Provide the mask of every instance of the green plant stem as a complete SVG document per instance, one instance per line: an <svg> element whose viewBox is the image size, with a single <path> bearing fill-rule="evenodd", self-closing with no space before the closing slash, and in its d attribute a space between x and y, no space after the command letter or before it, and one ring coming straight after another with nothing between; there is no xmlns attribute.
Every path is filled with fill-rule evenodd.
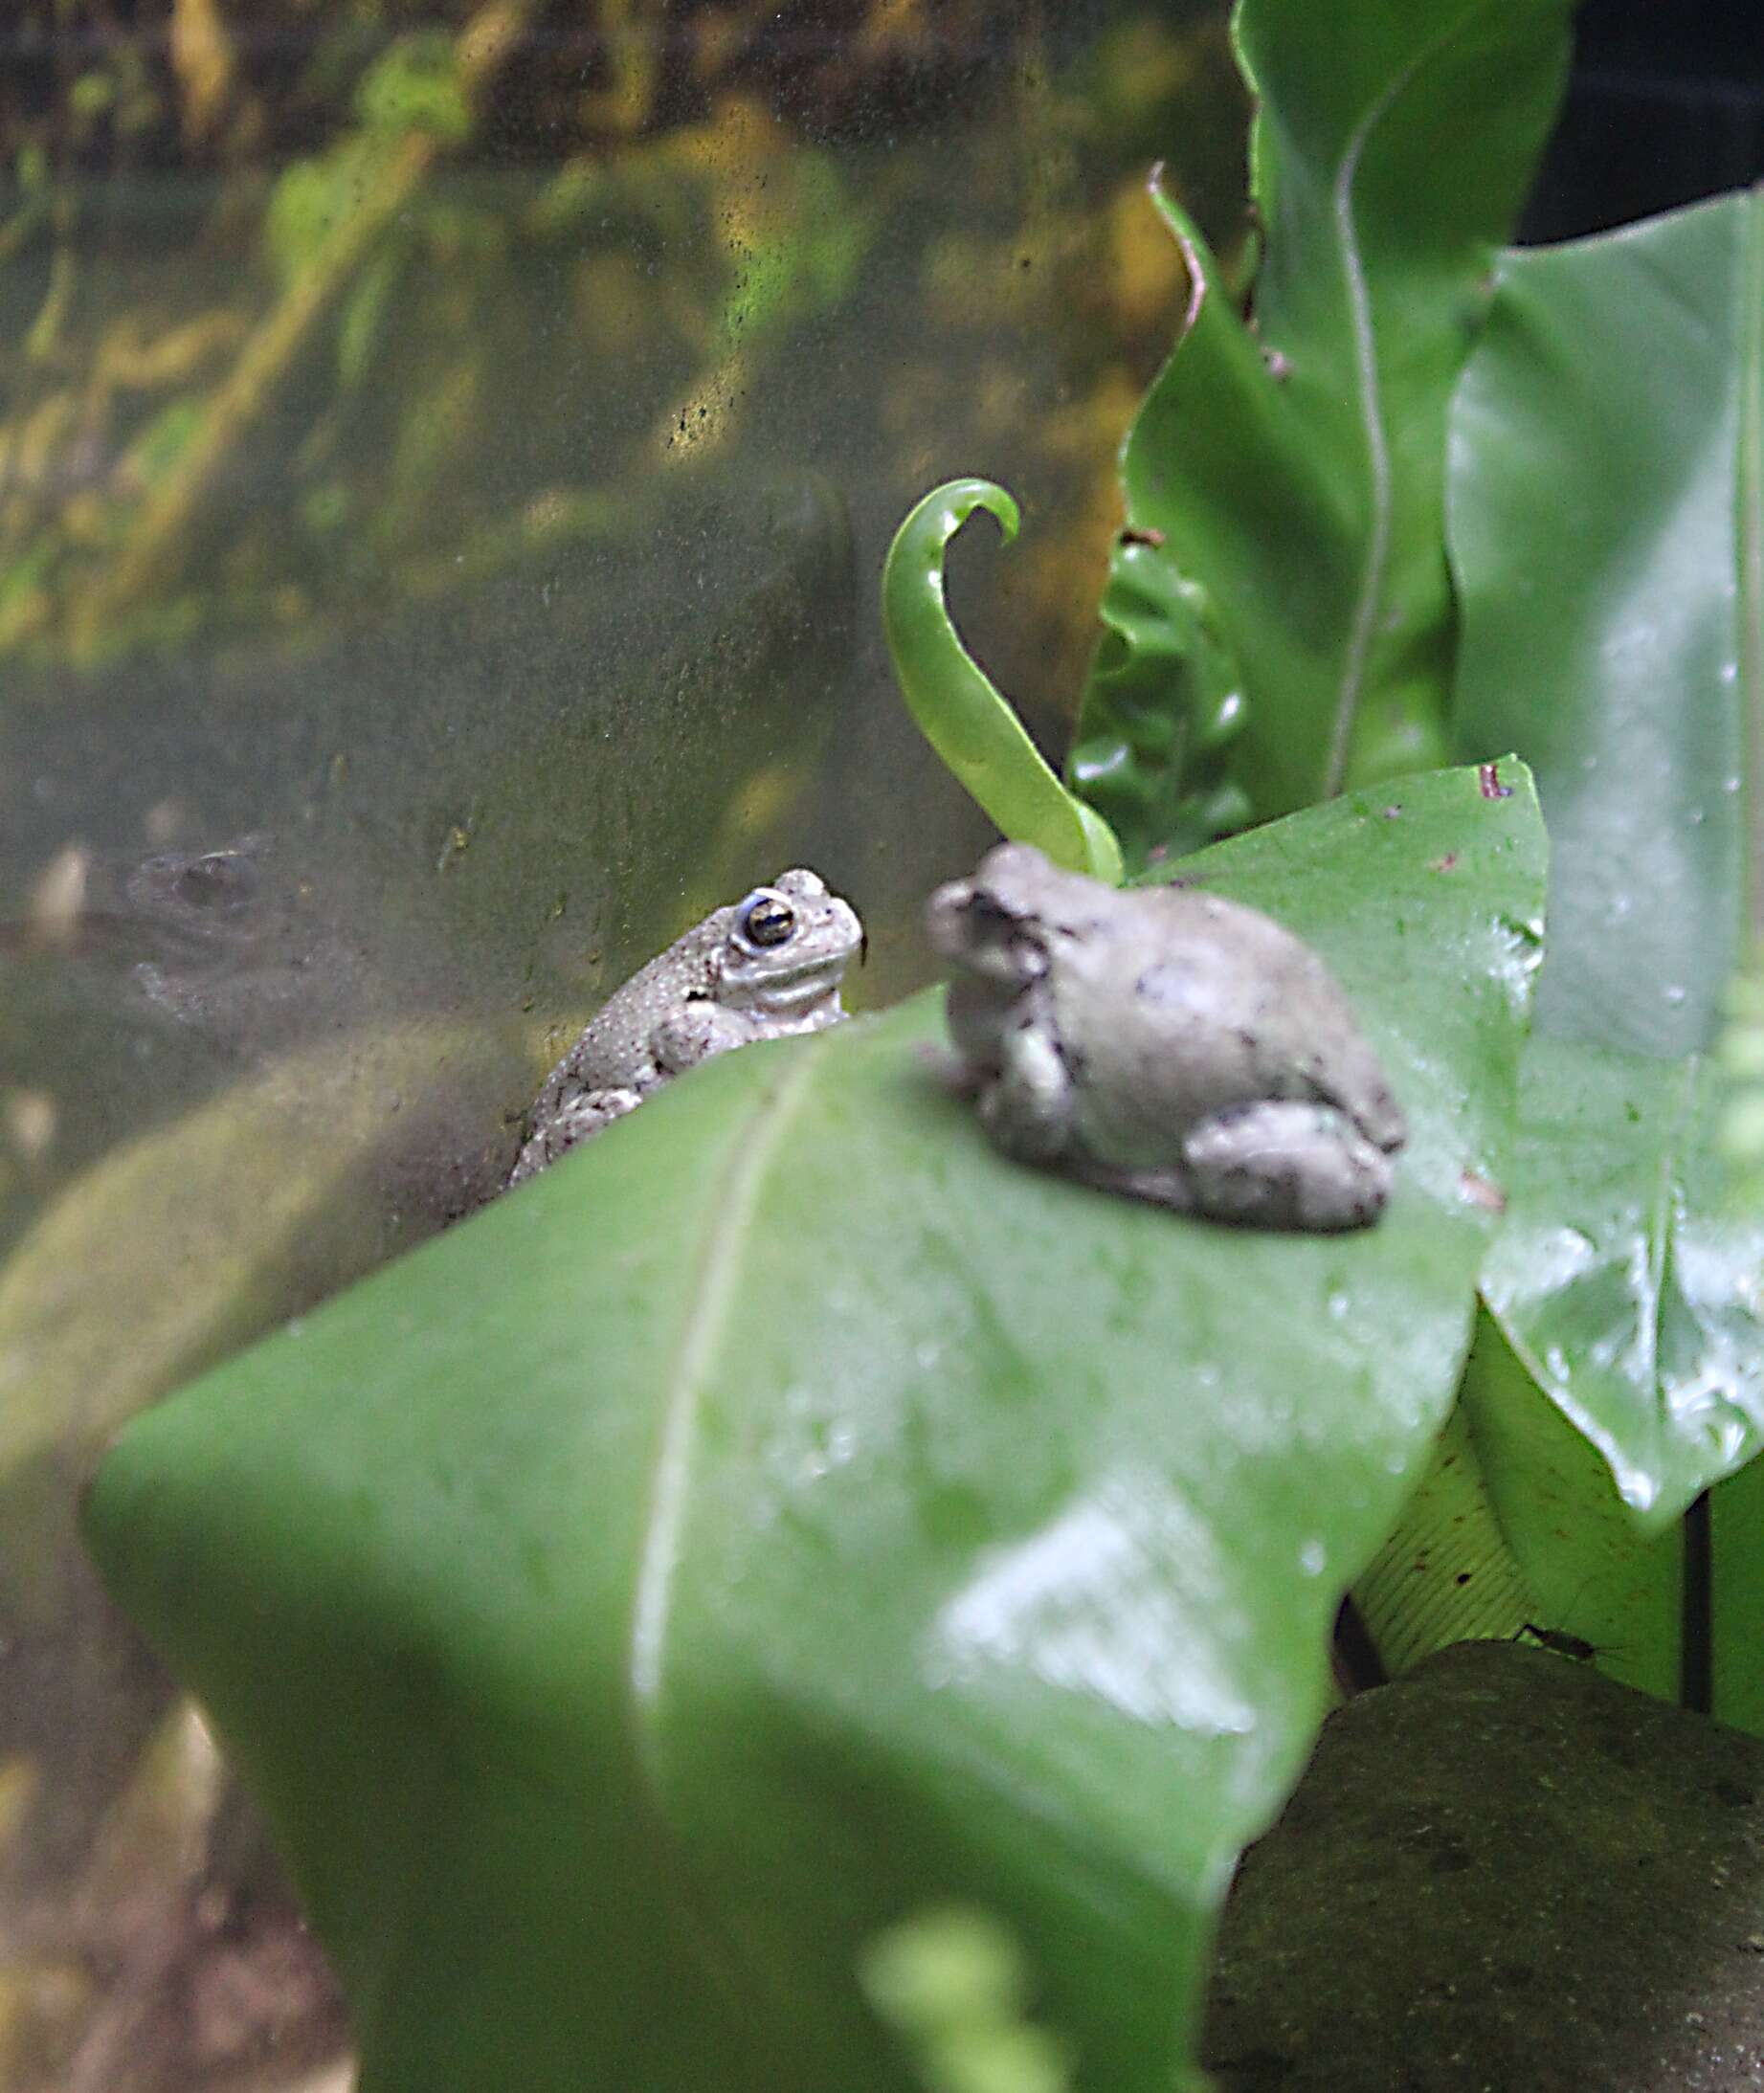
<svg viewBox="0 0 1764 2093"><path fill-rule="evenodd" d="M950 619L943 589L947 545L977 507L996 518L1007 545L1015 539L1020 519L1016 502L1003 488L978 478L949 481L927 494L907 516L889 549L882 583L884 628L898 681L918 724L953 774L1008 837L1037 844L1058 864L1119 885L1123 877L1122 852L1111 828L1066 789L1041 756L1011 706L969 654Z"/></svg>

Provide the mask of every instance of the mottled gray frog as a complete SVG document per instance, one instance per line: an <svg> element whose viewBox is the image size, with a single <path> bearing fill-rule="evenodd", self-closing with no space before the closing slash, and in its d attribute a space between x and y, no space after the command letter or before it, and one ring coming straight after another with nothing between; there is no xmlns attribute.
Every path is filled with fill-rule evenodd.
<svg viewBox="0 0 1764 2093"><path fill-rule="evenodd" d="M1122 892L1055 867L1034 847L1008 843L989 853L973 878L941 886L927 905L930 940L953 971L946 1006L957 1084L974 1099L991 1138L1012 1157L1059 1169L1099 1187L1219 1219L1269 1228L1332 1233L1375 1221L1390 1195L1392 1155L1407 1138L1403 1116L1338 984L1311 949L1262 912L1200 891L1168 886Z"/></svg>
<svg viewBox="0 0 1764 2093"><path fill-rule="evenodd" d="M812 871L793 868L737 902L713 911L615 991L547 1080L529 1117L529 1133L508 1180L511 1186L528 1178L573 1146L630 1110L674 1076L715 1055L754 1041L820 1030L844 1016L838 991L847 963L862 947L863 928L855 911Z"/></svg>

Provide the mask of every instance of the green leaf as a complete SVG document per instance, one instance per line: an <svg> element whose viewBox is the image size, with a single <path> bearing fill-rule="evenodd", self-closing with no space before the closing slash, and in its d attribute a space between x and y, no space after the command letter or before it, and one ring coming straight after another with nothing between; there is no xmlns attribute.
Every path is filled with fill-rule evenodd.
<svg viewBox="0 0 1764 2093"><path fill-rule="evenodd" d="M1240 670L1222 639L1212 605L1200 584L1186 579L1149 537L1128 535L1117 541L1098 614L1105 630L1091 666L1080 734L1068 756L1067 774L1074 789L1110 824L1128 861L1137 869L1194 850L1246 824L1252 811L1247 796L1230 774L1235 745L1244 718Z"/></svg>
<svg viewBox="0 0 1764 2093"><path fill-rule="evenodd" d="M472 135L472 116L460 82L454 40L444 30L413 33L399 38L365 74L355 93L356 117L368 130L394 134L416 130L431 132L449 144L462 143Z"/></svg>
<svg viewBox="0 0 1764 2093"><path fill-rule="evenodd" d="M714 332L718 356L758 353L770 333L825 313L847 296L882 219L878 208L850 189L832 156L797 147L785 208L724 234L730 278Z"/></svg>
<svg viewBox="0 0 1764 2093"><path fill-rule="evenodd" d="M1507 1232L1491 1258L1485 1292L1520 1361L1609 1463L1623 1499L1651 1531L1758 1450L1764 1240L1755 1211L1729 1199L1713 1143L1716 1104L1703 1061L1742 938L1764 818L1756 759L1764 716L1758 632L1764 612L1759 399L1764 381L1764 200L1735 196L1590 241L1504 256L1486 331L1465 372L1452 419L1451 546L1464 609L1456 729L1466 752L1513 745L1535 766L1552 838L1550 951L1524 1094L1521 1153Z"/></svg>
<svg viewBox="0 0 1764 2093"><path fill-rule="evenodd" d="M91 71L77 77L68 91L68 106L73 115L87 122L94 122L108 112L116 103L119 84L113 75L100 71Z"/></svg>
<svg viewBox="0 0 1764 2093"><path fill-rule="evenodd" d="M1068 792L1041 756L1014 711L968 653L949 617L943 586L947 545L977 507L995 517L1008 546L1016 537L1020 514L1009 492L982 479L948 482L923 498L902 524L887 554L882 580L883 623L897 680L919 726L955 777L1008 837L1036 844L1057 864L1120 884L1123 860L1113 834L1094 811Z"/></svg>
<svg viewBox="0 0 1764 2093"><path fill-rule="evenodd" d="M1610 1046L1677 1056L1708 1048L1749 913L1747 863L1764 852L1764 786L1755 752L1764 734L1764 512L1759 494L1759 390L1764 382L1764 196L1732 196L1596 239L1504 256L1485 330L1453 411L1450 539L1463 618L1455 731L1466 757L1513 746L1534 767L1552 840L1551 958L1538 1007L1541 1025Z"/></svg>
<svg viewBox="0 0 1764 2093"><path fill-rule="evenodd" d="M1069 2093L1069 2058L1060 2038L1025 2016L1031 1975L1011 1933L987 1912L948 1905L914 1915L866 1944L859 1965L860 1983L874 2009L909 2049L927 2093Z"/></svg>
<svg viewBox="0 0 1764 2093"><path fill-rule="evenodd" d="M1606 1461L1551 1403L1540 1400L1534 1381L1485 1310L1462 1382L1460 1400L1427 1469L1386 1545L1354 1588L1355 1606L1387 1670L1397 1674L1433 1651L1461 1639L1493 1637L1526 1640L1583 1658L1589 1648L1600 1672L1637 1688L1675 1700L1681 1680L1682 1549L1676 1529L1649 1537L1619 1498Z"/></svg>
<svg viewBox="0 0 1764 2093"><path fill-rule="evenodd" d="M1621 1496L1650 1531L1668 1525L1712 1481L1733 1471L1764 1446L1764 1214L1731 1214L1723 1208L1723 1168L1711 1139L1712 1089L1706 1064L1597 1052L1553 1038L1540 1038L1528 1051L1521 1094L1524 1138L1508 1186L1507 1218L1484 1271L1483 1293L1517 1355L1564 1414L1607 1459Z"/></svg>
<svg viewBox="0 0 1764 2093"><path fill-rule="evenodd" d="M345 138L324 154L291 162L276 180L265 214L264 236L268 255L285 287L294 282L314 263L337 231L352 217L383 174L388 147L383 137L355 133Z"/></svg>
<svg viewBox="0 0 1764 2093"><path fill-rule="evenodd" d="M1726 1202L1732 1209L1764 1210L1764 951L1763 947L1729 983L1724 1004L1724 1023L1713 1052L1719 1088L1715 1140L1727 1172Z"/></svg>
<svg viewBox="0 0 1764 2093"><path fill-rule="evenodd" d="M1237 1233L1095 1192L1006 1161L922 1063L942 1024L935 994L809 1038L730 1054L681 1080L574 1156L133 1424L98 1473L88 1531L113 1589L207 1705L268 1812L349 1992L368 2093L574 2093L582 2085L905 2093L908 2067L857 1988L864 1944L905 1915L955 1902L994 1913L1038 1976L1037 2019L1070 2042L1085 2093L1163 2093L1181 2083L1214 1919L1240 1844L1266 1825L1297 1772L1325 1702L1327 1637L1340 1590L1374 1548L1452 1399L1490 1213L1477 1188L1503 1171L1514 1069L1536 950L1543 840L1528 786L1493 799L1458 771L1340 801L1203 855L1191 869L1311 937L1350 989L1414 1127L1387 1219L1353 1237Z"/></svg>
<svg viewBox="0 0 1764 2093"><path fill-rule="evenodd" d="M162 483L203 427L208 410L207 402L198 396L182 396L167 403L148 422L129 445L123 465L129 479L141 490L150 490Z"/></svg>
<svg viewBox="0 0 1764 2093"><path fill-rule="evenodd" d="M1165 770L1188 763L1239 673L1246 709L1232 770L1259 818L1440 757L1443 745L1454 625L1442 545L1445 413L1469 342L1483 278L1527 188L1557 100L1566 61L1567 0L1375 0L1342 11L1305 0L1243 0L1236 21L1240 55L1260 99L1252 183L1267 238L1248 329L1197 230L1153 181L1153 200L1183 250L1191 294L1180 339L1128 437L1122 457L1128 528L1118 548L1110 596L1132 592L1128 568L1160 564L1204 591L1207 641L1186 681L1169 685L1178 728L1146 731L1146 706L1119 704L1120 650L1107 641L1085 699L1078 738L1085 785L1106 777L1110 810L1138 801L1123 831L1137 835L1172 790ZM1196 787L1214 790L1217 766L1204 765Z"/></svg>
<svg viewBox="0 0 1764 2093"><path fill-rule="evenodd" d="M407 244L394 240L368 258L343 302L337 328L337 359L339 379L344 390L356 390L372 374L380 350L387 339L395 307L395 295L412 257Z"/></svg>

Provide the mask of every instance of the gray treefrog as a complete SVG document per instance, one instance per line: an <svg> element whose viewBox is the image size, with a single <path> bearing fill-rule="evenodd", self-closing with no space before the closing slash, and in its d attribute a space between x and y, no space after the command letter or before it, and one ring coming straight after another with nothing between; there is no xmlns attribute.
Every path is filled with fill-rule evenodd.
<svg viewBox="0 0 1764 2093"><path fill-rule="evenodd" d="M993 1141L1016 1159L1057 1168L1096 1186L1223 1220L1285 1230L1340 1231L1372 1223L1387 1204L1392 1155L1407 1138L1404 1118L1339 986L1312 949L1262 912L1204 892L1171 886L1119 892L1084 876L1059 871L1033 846L1006 843L986 856L973 878L941 886L927 904L930 941L953 970L946 1007L958 1084L973 1098Z"/></svg>
<svg viewBox="0 0 1764 2093"><path fill-rule="evenodd" d="M529 1115L529 1133L507 1182L517 1185L636 1104L669 1079L712 1056L758 1040L817 1031L843 1017L839 990L846 965L862 947L863 929L857 913L812 871L796 868L704 918L614 992L549 1076Z"/></svg>

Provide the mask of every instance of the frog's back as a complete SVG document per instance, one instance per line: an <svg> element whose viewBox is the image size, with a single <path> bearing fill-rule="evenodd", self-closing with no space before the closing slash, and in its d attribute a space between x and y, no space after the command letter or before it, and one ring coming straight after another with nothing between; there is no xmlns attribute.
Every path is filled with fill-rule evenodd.
<svg viewBox="0 0 1764 2093"><path fill-rule="evenodd" d="M1121 946L1080 946L1074 956L1078 1009L1113 1013L1113 1039L1086 1041L1092 1052L1148 1057L1127 1089L1176 1123L1264 1097L1308 1100L1336 1105L1381 1148L1401 1145L1405 1123L1343 991L1319 955L1279 923L1253 907L1191 888L1140 889ZM1092 965L1115 970L1116 993L1100 995L1082 977ZM1131 983L1124 1009L1119 986Z"/></svg>
<svg viewBox="0 0 1764 2093"><path fill-rule="evenodd" d="M649 1086L656 1075L650 1043L659 1025L691 1000L714 996L718 980L717 958L726 941L733 909L723 908L693 927L620 987L591 1022L566 1060L571 1080L585 1089Z"/></svg>
<svg viewBox="0 0 1764 2093"><path fill-rule="evenodd" d="M1214 946L1222 931L1261 986L1252 1023L1259 1032L1263 1071L1273 1094L1329 1103L1344 1111L1379 1148L1395 1149L1406 1139L1406 1124L1348 996L1323 959L1310 946L1262 911L1219 897L1192 892L1174 892L1172 902L1194 904L1183 916L1197 943Z"/></svg>

